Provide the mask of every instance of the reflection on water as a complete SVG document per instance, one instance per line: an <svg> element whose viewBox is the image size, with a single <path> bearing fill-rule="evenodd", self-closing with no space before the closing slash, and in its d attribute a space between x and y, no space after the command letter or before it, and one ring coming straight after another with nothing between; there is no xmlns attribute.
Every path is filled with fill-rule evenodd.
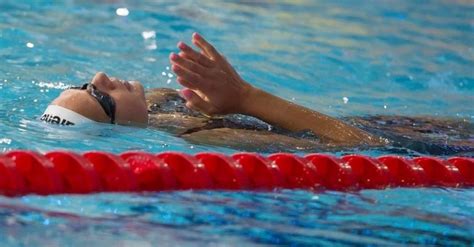
<svg viewBox="0 0 474 247"><path fill-rule="evenodd" d="M384 246L404 244L451 245L468 245L473 243L472 233L474 224L471 205L461 202L472 199L472 193L467 190L452 190L430 189L419 190L407 189L394 189L383 191L363 191L359 193L352 193L321 192L316 194L300 191L283 191L267 193L193 192L181 192L135 195L107 194L88 196L54 196L48 197L28 196L17 200L7 199L0 199L0 221L9 227L0 228L0 232L9 245L31 244L35 245L68 244L78 245L91 244L139 244L143 246L154 246L157 241L163 244L182 245L217 245L235 243L241 243L247 245L266 244L331 245L380 245ZM46 233L49 238L41 238L38 233ZM413 200L419 201L419 205L413 206ZM26 231L30 233L25 237L20 234Z"/></svg>

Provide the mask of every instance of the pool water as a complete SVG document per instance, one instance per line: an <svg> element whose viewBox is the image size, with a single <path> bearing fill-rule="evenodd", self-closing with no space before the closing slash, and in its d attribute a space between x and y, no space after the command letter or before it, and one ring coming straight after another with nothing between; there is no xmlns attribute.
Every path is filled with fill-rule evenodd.
<svg viewBox="0 0 474 247"><path fill-rule="evenodd" d="M190 153L213 151L229 154L239 151L231 148L190 144L179 138L158 130L106 125L95 128L62 128L41 123L36 120L48 104L66 87L87 82L98 70L123 79L141 81L146 88L165 87L180 88L169 68L168 55L179 40L188 41L194 31L200 32L226 56L246 80L257 86L294 102L333 116L395 115L447 117L473 123L474 116L474 3L462 0L412 1L234 1L89 1L85 0L43 1L0 0L0 152L16 149L26 149L44 152L59 149L67 149L79 152L96 149L117 153L129 150L140 150L149 152L178 151ZM15 246L114 245L120 246L193 245L262 245L273 244L303 246L308 245L365 245L378 246L414 244L466 246L474 245L474 190L433 188L395 189L381 191L367 190L349 193L326 191L315 192L291 190L264 192L189 191L142 194L100 194L84 196L26 196L18 198L0 197L0 245ZM391 154L390 149L373 149L359 151L371 156ZM407 154L418 155L416 151L406 149ZM334 152L339 156L347 152Z"/></svg>

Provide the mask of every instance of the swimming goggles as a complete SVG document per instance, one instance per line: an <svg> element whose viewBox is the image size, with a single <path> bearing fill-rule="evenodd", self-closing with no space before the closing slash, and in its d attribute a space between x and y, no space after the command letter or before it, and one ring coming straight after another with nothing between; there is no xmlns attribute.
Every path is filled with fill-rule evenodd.
<svg viewBox="0 0 474 247"><path fill-rule="evenodd" d="M113 98L108 94L97 89L97 88L94 84L90 83L86 83L81 86L70 87L70 89L86 90L91 96L97 100L106 114L110 119L110 123L114 124L115 120L116 104Z"/></svg>

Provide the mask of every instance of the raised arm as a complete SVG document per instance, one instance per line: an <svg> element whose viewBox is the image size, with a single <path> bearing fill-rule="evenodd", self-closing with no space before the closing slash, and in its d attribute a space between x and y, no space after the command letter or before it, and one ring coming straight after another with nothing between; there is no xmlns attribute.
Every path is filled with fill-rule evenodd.
<svg viewBox="0 0 474 247"><path fill-rule="evenodd" d="M181 90L181 94L186 100L187 107L200 111L208 115L238 113L253 116L273 125L293 131L310 130L325 142L338 145L349 146L379 143L378 139L359 129L334 118L293 103L254 87L242 79L226 59L210 44L201 36L195 32L191 41L200 49L200 53L182 42L178 42L179 54L171 53L170 58L173 70L177 76L177 81L186 88Z"/></svg>

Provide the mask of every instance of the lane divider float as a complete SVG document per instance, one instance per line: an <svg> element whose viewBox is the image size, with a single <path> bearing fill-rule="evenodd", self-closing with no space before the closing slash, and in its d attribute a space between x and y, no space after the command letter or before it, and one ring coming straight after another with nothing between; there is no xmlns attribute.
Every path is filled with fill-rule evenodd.
<svg viewBox="0 0 474 247"><path fill-rule="evenodd" d="M474 187L474 158L456 157L445 159L430 157L417 157L412 159L399 156L384 156L376 158L359 155L350 155L339 157L323 154L309 154L303 157L285 153L278 153L267 156L251 153L237 153L230 156L217 153L200 153L193 155L176 152L166 152L155 154L135 151L116 154L98 151L91 151L80 154L68 151L54 151L42 154L31 151L17 150L0 154L0 195L17 196L28 194L50 195L68 193L81 194L101 192L135 192L181 190L271 190L280 188L317 190L326 189L344 191L366 189L382 189L392 187Z"/></svg>

